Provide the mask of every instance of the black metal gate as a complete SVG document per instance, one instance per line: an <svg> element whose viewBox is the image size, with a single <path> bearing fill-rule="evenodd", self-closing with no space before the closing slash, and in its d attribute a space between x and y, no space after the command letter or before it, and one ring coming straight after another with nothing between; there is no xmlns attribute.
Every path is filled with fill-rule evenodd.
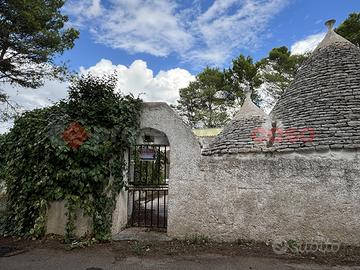
<svg viewBox="0 0 360 270"><path fill-rule="evenodd" d="M129 152L129 215L129 225L132 226L156 228L167 228L167 216L168 209L167 205L168 191L169 161L169 146L165 145L137 145Z"/></svg>

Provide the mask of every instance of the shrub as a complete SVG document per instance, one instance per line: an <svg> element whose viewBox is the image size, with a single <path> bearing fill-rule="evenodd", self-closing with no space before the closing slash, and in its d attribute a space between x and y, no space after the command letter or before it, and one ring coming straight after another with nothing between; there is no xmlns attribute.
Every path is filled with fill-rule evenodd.
<svg viewBox="0 0 360 270"><path fill-rule="evenodd" d="M46 216L47 208L50 201L57 200L67 200L68 220L66 227L67 240L72 240L74 236L74 224L76 217L75 210L80 207L92 218L94 237L98 240L110 240L110 235L112 213L115 207L116 196L123 187L124 151L134 143L138 131L141 106L141 101L130 96L122 96L115 92L116 86L114 77L99 78L90 76L75 79L69 87L69 99L47 108L34 110L24 114L16 120L13 128L6 137L6 180L8 213L6 219L5 232L9 235L39 237L45 234Z"/></svg>

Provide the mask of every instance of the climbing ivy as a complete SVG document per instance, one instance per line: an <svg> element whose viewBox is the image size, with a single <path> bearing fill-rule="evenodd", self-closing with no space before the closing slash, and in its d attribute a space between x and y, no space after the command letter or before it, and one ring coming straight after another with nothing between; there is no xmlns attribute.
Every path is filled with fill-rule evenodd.
<svg viewBox="0 0 360 270"><path fill-rule="evenodd" d="M68 214L68 219L66 227L66 236L69 241L74 238L76 210L80 208L92 219L94 237L99 240L106 240L110 239L112 216L117 195L124 186L123 175L125 163L124 152L134 143L138 132L140 112L142 101L131 96L123 96L115 92L116 87L115 78L109 77L101 78L90 76L74 79L69 89L69 98L50 107L31 111L24 114L16 120L14 126L6 137L6 166L7 212L5 228L6 235L12 235L30 237L41 237L45 232L47 209L50 201L65 200Z"/></svg>

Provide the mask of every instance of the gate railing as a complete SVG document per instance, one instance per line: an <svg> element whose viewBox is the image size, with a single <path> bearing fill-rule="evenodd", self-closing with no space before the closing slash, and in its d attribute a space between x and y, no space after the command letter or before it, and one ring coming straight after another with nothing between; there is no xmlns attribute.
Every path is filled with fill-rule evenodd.
<svg viewBox="0 0 360 270"><path fill-rule="evenodd" d="M134 226L140 227L161 228L167 228L168 189L167 186L159 187L133 187L129 186L129 209L131 209L130 216L129 225Z"/></svg>
<svg viewBox="0 0 360 270"><path fill-rule="evenodd" d="M168 175L169 173L168 154L169 146L165 145L135 145L131 151L129 151L128 161L129 165L129 185L138 186L158 186L162 185L167 184ZM140 156L143 151L148 152L148 156ZM153 157L151 157L151 153L153 153Z"/></svg>
<svg viewBox="0 0 360 270"><path fill-rule="evenodd" d="M129 225L132 226L156 228L167 228L167 214L168 184L167 184L169 169L168 154L169 146L165 145L136 145L129 153L129 181L128 185L129 197L128 206L129 212Z"/></svg>

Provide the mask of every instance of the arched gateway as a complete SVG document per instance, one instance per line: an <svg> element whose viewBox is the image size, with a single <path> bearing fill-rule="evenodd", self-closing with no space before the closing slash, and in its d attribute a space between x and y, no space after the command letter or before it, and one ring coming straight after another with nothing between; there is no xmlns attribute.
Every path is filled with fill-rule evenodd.
<svg viewBox="0 0 360 270"><path fill-rule="evenodd" d="M167 201L170 163L170 145L167 137L164 133L152 128L142 128L136 144L128 153L128 188L129 192L128 201L128 226L158 228L167 228L168 205Z"/></svg>
<svg viewBox="0 0 360 270"><path fill-rule="evenodd" d="M116 235L125 225L158 228L167 228L170 235L179 225L175 220L173 209L179 209L183 207L182 202L187 195L183 193L183 185L188 186L193 179L199 175L199 164L201 156L201 149L200 144L192 131L174 111L168 104L159 102L144 103L140 125L141 131L136 146L132 149L127 157L129 165L128 176L128 190L123 192L119 195L117 207L113 216L113 234Z"/></svg>

